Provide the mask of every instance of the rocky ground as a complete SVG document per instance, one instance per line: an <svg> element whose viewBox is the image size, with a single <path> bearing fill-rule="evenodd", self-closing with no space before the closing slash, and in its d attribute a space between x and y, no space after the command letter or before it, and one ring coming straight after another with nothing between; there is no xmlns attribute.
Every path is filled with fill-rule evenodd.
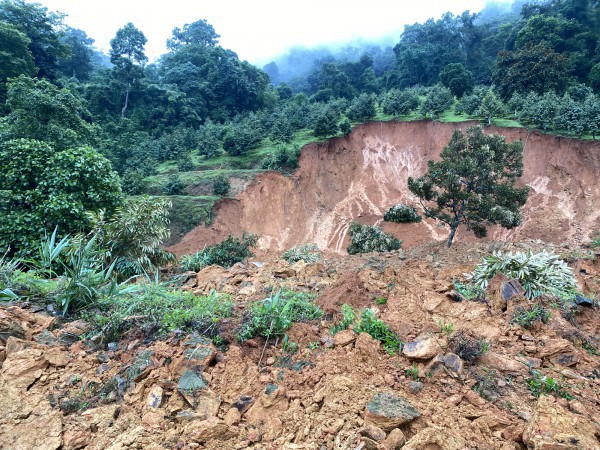
<svg viewBox="0 0 600 450"><path fill-rule="evenodd" d="M236 303L236 314L220 331L229 345L220 349L201 336L177 333L160 340L130 332L121 342L98 345L87 339L88 325L81 321L68 322L46 313L43 305L21 304L0 307L0 449L245 449L459 449L600 449L600 356L592 350L600 345L600 309L584 305L566 318L557 308L548 322L528 331L510 322L514 309L527 301L518 293L511 296L504 279L493 279L486 302L458 301L452 292L452 280L468 270L493 248L534 248L542 243L530 242L515 244L458 244L447 250L441 243L415 247L407 254L401 252L344 257L331 254L318 263L289 265L271 253L227 269L212 266L184 277L184 288L203 294L213 289L231 294ZM320 321L295 324L287 334L300 348L292 356L258 338L239 345L233 337L249 301L265 298L274 285L317 293L316 301L326 313ZM343 303L371 309L399 335L405 344L401 354L391 355L370 335L349 330L329 335ZM578 259L579 250L558 249L569 256L583 292L591 296L600 292L600 259ZM449 341L458 333L489 342L489 351L471 363L456 356ZM533 371L559 381L567 395L533 395L528 386Z"/></svg>

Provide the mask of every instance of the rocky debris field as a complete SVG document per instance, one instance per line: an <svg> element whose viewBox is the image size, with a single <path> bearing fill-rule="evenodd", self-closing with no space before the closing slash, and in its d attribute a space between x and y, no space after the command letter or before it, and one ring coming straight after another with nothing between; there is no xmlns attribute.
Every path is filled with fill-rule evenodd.
<svg viewBox="0 0 600 450"><path fill-rule="evenodd" d="M341 257L333 254L314 264L289 264L270 253L227 269L214 266L183 276L183 288L201 294L214 290L232 295L236 313L221 327L223 346L197 334L173 333L159 340L130 331L120 342L98 344L90 338L89 324L47 314L45 305L19 304L0 307L0 448L7 449L290 449L365 449L446 450L487 449L592 450L600 447L600 310L585 303L569 314L554 308L548 321L527 330L510 321L516 308L528 303L514 282L497 276L492 280L485 302L463 300L453 290L452 281L468 271L495 247L534 248L542 243L531 242L514 244L458 244L448 250L440 244L416 247L409 252ZM320 320L294 324L286 334L298 351L283 350L282 340L255 338L241 343L234 339L250 302L266 298L276 286L313 293L324 314ZM340 311L344 303L358 310L368 308L394 331L404 345L392 352L369 334L348 328L333 335L330 328L341 319ZM571 263L584 294L597 294L600 290L600 260L572 258ZM465 351L465 343L485 342L485 348L474 356Z"/></svg>

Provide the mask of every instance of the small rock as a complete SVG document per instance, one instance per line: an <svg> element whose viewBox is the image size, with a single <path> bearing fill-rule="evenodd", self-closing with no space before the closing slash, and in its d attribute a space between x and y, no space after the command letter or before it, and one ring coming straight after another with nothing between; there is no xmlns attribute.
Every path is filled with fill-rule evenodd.
<svg viewBox="0 0 600 450"><path fill-rule="evenodd" d="M378 450L379 448L379 446L376 441L373 440L367 437L363 437L362 440L363 444L364 442L364 446L363 448L367 450Z"/></svg>
<svg viewBox="0 0 600 450"><path fill-rule="evenodd" d="M421 391L423 387L423 383L421 382L415 381L411 381L409 384L409 389L415 394Z"/></svg>
<svg viewBox="0 0 600 450"><path fill-rule="evenodd" d="M208 418L210 419L199 421L193 421L186 425L184 431L185 437L193 442L202 444L208 441L216 440L221 441L227 440L235 435L225 422L215 417Z"/></svg>
<svg viewBox="0 0 600 450"><path fill-rule="evenodd" d="M565 369L561 371L561 373L564 377L581 381L589 381L588 378L584 377L569 369Z"/></svg>
<svg viewBox="0 0 600 450"><path fill-rule="evenodd" d="M370 423L366 423L364 427L359 431L360 434L373 440L379 442L386 438L386 433L380 428Z"/></svg>
<svg viewBox="0 0 600 450"><path fill-rule="evenodd" d="M403 433L399 428L394 428L389 434L383 443L386 450L400 450L404 445L406 441L406 438Z"/></svg>
<svg viewBox="0 0 600 450"><path fill-rule="evenodd" d="M568 406L570 410L578 414L585 416L587 415L587 410L580 401L576 400L572 400L568 402Z"/></svg>
<svg viewBox="0 0 600 450"><path fill-rule="evenodd" d="M112 342L107 344L107 349L110 351L116 352L118 349L118 344L114 342Z"/></svg>
<svg viewBox="0 0 600 450"><path fill-rule="evenodd" d="M402 352L405 357L414 360L429 360L436 356L440 348L440 347L436 339L432 337L417 339L404 345Z"/></svg>
<svg viewBox="0 0 600 450"><path fill-rule="evenodd" d="M468 402L475 406L480 407L485 405L486 404L486 400L473 391L469 390L465 392L464 396Z"/></svg>
<svg viewBox="0 0 600 450"><path fill-rule="evenodd" d="M241 418L241 414L239 410L237 408L233 407L229 409L225 415L224 420L227 425L231 426L236 425L240 422Z"/></svg>
<svg viewBox="0 0 600 450"><path fill-rule="evenodd" d="M377 426L386 431L391 430L411 421L420 416L419 411L404 398L390 392L376 393L371 400L366 406L365 418Z"/></svg>
<svg viewBox="0 0 600 450"><path fill-rule="evenodd" d="M104 373L110 369L110 365L106 363L102 363L97 369L95 374L100 375Z"/></svg>
<svg viewBox="0 0 600 450"><path fill-rule="evenodd" d="M322 335L320 339L321 343L327 348L331 348L334 346L334 342L333 338L329 335Z"/></svg>
<svg viewBox="0 0 600 450"><path fill-rule="evenodd" d="M58 340L51 332L47 330L43 330L38 334L34 337L34 341L40 344L48 346L53 346L58 344Z"/></svg>
<svg viewBox="0 0 600 450"><path fill-rule="evenodd" d="M463 398L463 395L461 394L455 394L446 398L445 401L450 404L457 406L460 404Z"/></svg>
<svg viewBox="0 0 600 450"><path fill-rule="evenodd" d="M208 385L205 379L192 370L186 370L179 379L178 384L178 391L192 407L195 407L197 403L197 398L200 391L207 389Z"/></svg>
<svg viewBox="0 0 600 450"><path fill-rule="evenodd" d="M334 346L344 346L350 344L356 340L356 334L351 330L343 330L335 334L333 338Z"/></svg>
<svg viewBox="0 0 600 450"><path fill-rule="evenodd" d="M178 423L183 423L198 419L200 417L199 416L196 412L187 410L176 412L175 419Z"/></svg>
<svg viewBox="0 0 600 450"><path fill-rule="evenodd" d="M266 359L266 364L267 366L271 366L275 364L275 359L274 357L270 357Z"/></svg>
<svg viewBox="0 0 600 450"><path fill-rule="evenodd" d="M454 290L453 290L446 294L446 295L449 299L455 302L461 302L466 300L464 296L458 292Z"/></svg>
<svg viewBox="0 0 600 450"><path fill-rule="evenodd" d="M462 373L463 367L463 362L461 358L457 355L453 353L447 353L443 358L444 364L447 369L458 374Z"/></svg>
<svg viewBox="0 0 600 450"><path fill-rule="evenodd" d="M101 363L105 363L109 361L109 358L106 352L102 351L96 355L96 359Z"/></svg>
<svg viewBox="0 0 600 450"><path fill-rule="evenodd" d="M254 402L254 401L253 397L249 396L242 396L238 398L238 399L232 406L237 409L241 413L239 414L244 414L250 407Z"/></svg>
<svg viewBox="0 0 600 450"><path fill-rule="evenodd" d="M151 408L158 408L161 406L163 399L164 391L162 387L158 385L153 385L147 397L146 404Z"/></svg>
<svg viewBox="0 0 600 450"><path fill-rule="evenodd" d="M516 415L527 422L529 422L530 421L532 416L530 412L526 411L518 411Z"/></svg>
<svg viewBox="0 0 600 450"><path fill-rule="evenodd" d="M594 303L593 300L590 299L579 294L576 294L574 301L575 303L576 304L581 306L592 307Z"/></svg>
<svg viewBox="0 0 600 450"><path fill-rule="evenodd" d="M512 297L520 295L524 293L524 289L518 281L514 279L510 279L510 280L502 282L500 287L500 291L502 300L506 301L511 299Z"/></svg>

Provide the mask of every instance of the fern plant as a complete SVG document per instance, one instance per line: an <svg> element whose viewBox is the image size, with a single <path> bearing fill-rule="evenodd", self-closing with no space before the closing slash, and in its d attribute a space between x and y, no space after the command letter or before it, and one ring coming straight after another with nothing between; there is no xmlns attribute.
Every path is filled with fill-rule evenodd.
<svg viewBox="0 0 600 450"><path fill-rule="evenodd" d="M538 253L526 252L507 253L495 252L490 256L484 258L483 262L477 265L473 273L468 275L469 282L478 289L485 290L490 280L497 274L503 274L509 278L517 279L524 287L526 299L534 299L546 293L554 295L562 299L568 299L573 297L577 288L574 274L565 261L561 260L556 254L544 250Z"/></svg>

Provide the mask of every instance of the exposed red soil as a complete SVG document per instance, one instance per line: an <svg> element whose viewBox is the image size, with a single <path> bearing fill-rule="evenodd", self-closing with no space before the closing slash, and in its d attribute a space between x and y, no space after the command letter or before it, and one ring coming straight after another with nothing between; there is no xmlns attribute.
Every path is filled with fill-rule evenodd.
<svg viewBox="0 0 600 450"><path fill-rule="evenodd" d="M428 219L418 224L382 223L383 214L392 205L402 202L418 205L417 199L406 189L408 176L421 176L425 171L428 160L437 158L456 128L465 129L473 123L458 124L420 121L416 122L375 122L356 127L349 136L309 145L303 149L298 170L290 177L271 172L260 175L235 199L221 200L215 207L217 216L211 227L197 227L170 249L179 255L194 252L229 235L247 231L261 235L259 243L262 249L283 250L302 243L313 242L323 249L344 253L348 240L347 233L351 221L383 225L383 229L402 239L406 248L447 237L448 230ZM520 139L524 142L524 175L521 181L533 188L523 211L523 224L512 230L492 228L488 239L514 241L525 238L540 239L547 242L579 244L589 239L591 233L600 227L600 185L597 181L600 170L600 143L545 135L524 129L488 127L485 132L505 135L509 141ZM477 240L471 233L459 229L456 240L469 242Z"/></svg>
<svg viewBox="0 0 600 450"><path fill-rule="evenodd" d="M509 322L514 308L527 302L521 297L511 299L504 309L498 307L498 288L491 286L488 303L450 301L447 295L452 278L474 266L466 261L477 260L489 252L488 244L458 244L452 249L430 245L419 250L427 256L400 258L399 253L333 257L319 263L290 265L273 257L261 264L239 264L230 269L209 267L190 279L185 288L201 294L216 286L223 292L230 292L237 305L246 305L249 298L265 296L265 287L279 285L317 294L316 303L333 306L334 300L356 302L368 307L399 334L405 343L427 340L433 352L424 359L402 354L389 355L372 336L348 330L329 336L333 322L327 319L295 324L288 332L289 339L298 345L298 352L289 356L271 342L262 356L264 340L254 339L241 344L232 339L227 350L218 351L209 343L190 342L190 337L174 333L159 341L126 338L112 350L83 341L64 340L85 333L86 322L61 323L60 319L14 306L0 307L0 448L70 450L82 449L180 449L333 450L360 449L393 450L569 449L594 450L600 447L600 358L583 349L583 338L596 342L600 332L600 309L583 307L570 323L554 308L550 322L527 331ZM453 371L438 361L452 350L442 323L490 343L490 349L484 356ZM400 396L416 408L421 416L400 425L390 426L367 412L367 403L382 392ZM522 360L564 384L573 400L544 395L536 399L526 386L530 374ZM580 286L598 288L600 261L582 260L576 264ZM207 385L197 397L177 388L183 374L191 370L203 377ZM357 287L364 294L386 292L387 304L379 305L367 295L354 298L347 287ZM537 246L533 242L504 245L519 249ZM110 383L120 379L124 386Z"/></svg>

